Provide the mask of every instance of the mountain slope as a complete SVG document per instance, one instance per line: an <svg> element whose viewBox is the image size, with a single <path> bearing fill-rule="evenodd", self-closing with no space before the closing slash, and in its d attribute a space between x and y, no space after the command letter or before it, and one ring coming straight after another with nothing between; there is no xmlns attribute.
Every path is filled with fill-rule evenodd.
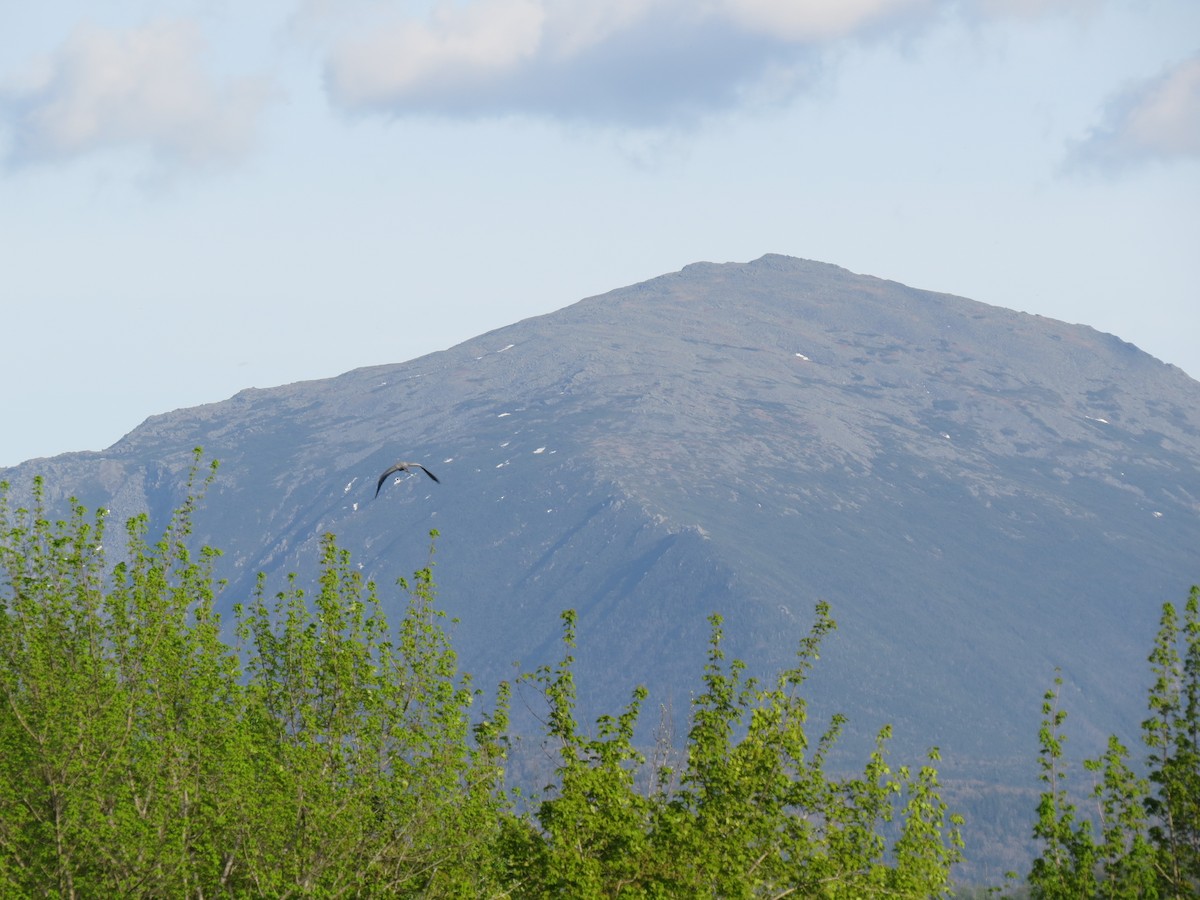
<svg viewBox="0 0 1200 900"><path fill-rule="evenodd" d="M1061 666L1079 752L1111 730L1132 738L1144 704L1147 655L1161 601L1182 599L1200 575L1200 383L1108 334L852 273L821 263L769 255L749 264L701 264L509 326L414 361L353 371L337 378L240 393L228 401L153 417L107 451L32 461L2 474L20 487L42 471L53 489L126 516L146 508L161 517L177 502L193 445L223 464L199 522L200 538L224 549L225 604L244 598L260 569L279 587L287 571L307 571L321 534L331 530L382 585L425 563L428 528L440 528L437 575L444 605L462 620L454 636L465 666L484 686L555 657L560 609L580 610L580 680L594 711L613 711L639 680L680 714L703 666L708 612L724 613L731 649L767 673L790 660L818 598L829 599L840 626L811 682L819 712L848 712L858 740L894 721L899 754L940 744L948 772L1012 784L1032 774L1040 695ZM397 458L419 460L442 479L396 478L373 500L376 476Z"/></svg>

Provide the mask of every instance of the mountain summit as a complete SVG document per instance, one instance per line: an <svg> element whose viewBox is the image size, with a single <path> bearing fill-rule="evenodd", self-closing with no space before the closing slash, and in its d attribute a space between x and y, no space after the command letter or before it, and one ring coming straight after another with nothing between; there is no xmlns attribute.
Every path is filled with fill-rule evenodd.
<svg viewBox="0 0 1200 900"><path fill-rule="evenodd" d="M334 531L366 572L384 585L426 563L428 529L439 528L436 575L443 605L461 620L453 636L463 665L483 687L556 657L560 610L579 609L579 681L597 711L615 712L638 681L651 687L651 699L684 714L704 663L708 613L723 613L730 651L767 673L790 660L820 598L829 601L840 626L811 682L818 711L844 711L864 736L892 721L900 748L941 747L946 770L989 781L1034 771L1040 697L1061 667L1078 752L1093 752L1102 733L1136 734L1149 675L1144 664L1163 600L1181 600L1200 577L1200 384L1110 334L772 254L747 264L700 264L512 325L407 363L359 369L331 379L242 392L227 401L153 417L106 451L38 460L2 473L20 490L40 471L51 490L126 516L144 510L161 517L177 502L195 445L222 463L198 521L199 539L224 549L225 604L245 598L259 570L281 588L285 572L310 570L321 534ZM377 479L398 458L435 470L442 484L403 471L374 499Z"/></svg>

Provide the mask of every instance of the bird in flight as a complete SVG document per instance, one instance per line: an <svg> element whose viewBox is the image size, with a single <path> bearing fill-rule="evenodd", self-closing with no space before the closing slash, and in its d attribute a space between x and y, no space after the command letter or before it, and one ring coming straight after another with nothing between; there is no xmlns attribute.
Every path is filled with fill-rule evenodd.
<svg viewBox="0 0 1200 900"><path fill-rule="evenodd" d="M377 488L375 496L377 497L384 483L388 476L396 472L401 471L408 472L414 469L418 469L423 472L436 483L441 483L435 475L422 465L416 462L397 462L382 473L377 482Z"/></svg>

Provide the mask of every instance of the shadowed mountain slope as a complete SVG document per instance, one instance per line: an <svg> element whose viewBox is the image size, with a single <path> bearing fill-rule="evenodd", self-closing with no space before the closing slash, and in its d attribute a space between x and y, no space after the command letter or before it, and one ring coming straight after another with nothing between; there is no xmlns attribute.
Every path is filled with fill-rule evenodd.
<svg viewBox="0 0 1200 900"><path fill-rule="evenodd" d="M897 755L940 744L948 773L1010 783L1032 779L1040 696L1061 666L1076 750L1090 753L1110 730L1134 741L1149 678L1145 663L1162 600L1179 601L1200 577L1200 384L1112 335L786 257L768 256L748 264L700 264L489 333L411 362L356 370L336 378L240 393L227 401L153 417L108 450L32 461L2 474L20 489L39 471L59 498L70 493L123 517L146 508L161 517L177 502L194 445L222 462L198 523L199 538L225 550L226 605L246 597L259 570L281 588L284 574L312 566L321 533L334 531L370 575L385 585L425 563L428 528L438 527L437 574L443 604L461 620L454 637L464 665L484 685L556 658L561 608L580 610L579 678L594 711L614 711L640 680L651 686L651 700L684 712L704 662L708 612L724 614L730 650L766 673L788 663L820 597L829 600L840 626L811 682L818 714L844 710L860 738L895 722ZM442 480L436 485L419 472L390 480L374 500L375 478L396 459L419 460Z"/></svg>

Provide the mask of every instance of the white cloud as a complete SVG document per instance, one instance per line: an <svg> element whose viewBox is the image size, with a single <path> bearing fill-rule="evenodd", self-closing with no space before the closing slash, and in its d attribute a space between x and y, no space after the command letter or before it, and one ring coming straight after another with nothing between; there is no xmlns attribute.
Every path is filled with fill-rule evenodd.
<svg viewBox="0 0 1200 900"><path fill-rule="evenodd" d="M428 22L402 20L378 29L366 37L350 40L336 47L329 64L331 88L338 101L350 107L373 104L377 98L396 95L429 82L449 80L473 87L493 73L506 71L532 56L540 46L546 11L537 0L483 0L469 6L439 6Z"/></svg>
<svg viewBox="0 0 1200 900"><path fill-rule="evenodd" d="M359 37L338 40L328 58L327 81L332 102L345 110L458 115L530 113L631 124L663 124L739 103L770 79L773 97L804 84L827 44L899 19L924 19L939 0L636 0L471 0L465 3L439 3L425 19L398 18Z"/></svg>
<svg viewBox="0 0 1200 900"><path fill-rule="evenodd" d="M734 23L793 41L823 40L840 38L896 17L926 11L934 5L934 0L822 0L725 0L720 5Z"/></svg>
<svg viewBox="0 0 1200 900"><path fill-rule="evenodd" d="M1029 18L1058 12L1076 13L1084 13L1101 6L1104 0L978 0L978 4L984 14Z"/></svg>
<svg viewBox="0 0 1200 900"><path fill-rule="evenodd" d="M1156 77L1129 88L1111 100L1105 108L1101 124L1073 149L1072 162L1078 165L1095 165L1104 168L1115 168L1150 159L1200 158L1200 54L1175 65Z"/></svg>
<svg viewBox="0 0 1200 900"><path fill-rule="evenodd" d="M344 111L455 116L530 114L623 125L658 126L685 122L750 102L786 100L807 87L833 50L849 40L903 37L953 16L976 19L1021 19L1094 10L1108 0L603 0L434 0L421 12L393 0L342 0L357 11L351 15L325 0L305 0L302 9L309 22L320 21L332 47L327 57L326 81L331 102Z"/></svg>
<svg viewBox="0 0 1200 900"><path fill-rule="evenodd" d="M656 6L665 6L664 2L652 0L609 0L609 2L588 4L563 2L544 4L548 7L546 40L552 54L561 58L569 58L634 26Z"/></svg>
<svg viewBox="0 0 1200 900"><path fill-rule="evenodd" d="M162 21L126 30L112 30L90 25L78 26L52 56L36 61L23 76L0 83L0 126L10 133L10 160L18 165L71 159L101 148L133 146L149 150L159 162L203 166L237 159L248 150L257 121L272 92L268 83L262 78L245 78L218 83L201 65L206 45L194 22Z"/></svg>

